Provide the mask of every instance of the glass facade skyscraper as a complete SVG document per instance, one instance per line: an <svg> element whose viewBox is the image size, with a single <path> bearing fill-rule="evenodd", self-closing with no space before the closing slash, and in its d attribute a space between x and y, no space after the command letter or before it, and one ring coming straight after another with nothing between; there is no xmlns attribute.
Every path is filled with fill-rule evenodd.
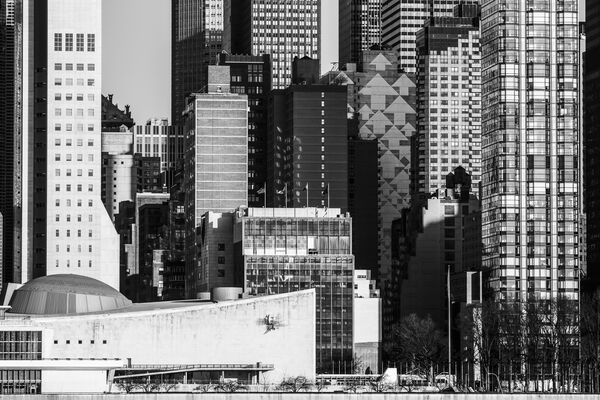
<svg viewBox="0 0 600 400"><path fill-rule="evenodd" d="M316 347L317 373L349 373L351 369L353 354L352 311L354 260L351 244L351 218L341 213L339 209L299 208L293 209L251 208L238 210L234 222L234 246L241 259L238 263L243 274L244 292L251 295L270 295L314 288L316 292Z"/></svg>
<svg viewBox="0 0 600 400"><path fill-rule="evenodd" d="M184 122L183 114L186 104L186 96L198 92L206 92L205 87L207 83L207 66L216 64L216 57L221 52L223 35L223 0L173 0L171 13L172 45L172 57L171 120L172 124L183 126Z"/></svg>
<svg viewBox="0 0 600 400"><path fill-rule="evenodd" d="M581 225L579 133L579 78L580 70L578 12L578 0L483 0L482 5L482 141L483 151L482 206L483 268L489 272L488 286L500 300L525 302L539 300L578 299L579 291Z"/></svg>

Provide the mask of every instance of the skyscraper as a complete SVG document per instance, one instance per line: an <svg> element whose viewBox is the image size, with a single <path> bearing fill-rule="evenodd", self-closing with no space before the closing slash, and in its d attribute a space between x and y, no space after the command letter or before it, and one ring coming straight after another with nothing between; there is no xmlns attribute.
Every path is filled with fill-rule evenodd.
<svg viewBox="0 0 600 400"><path fill-rule="evenodd" d="M579 292L581 227L579 130L581 125L579 117L580 64L579 49L578 0L545 1L525 3L512 1L487 0L482 3L482 139L483 149L482 210L483 268L489 272L488 286L499 301L578 300Z"/></svg>
<svg viewBox="0 0 600 400"><path fill-rule="evenodd" d="M321 84L291 85L283 90L274 90L269 99L268 144L268 159L267 202L277 207L335 207L346 211L348 206L347 171L348 147L347 108L347 87Z"/></svg>
<svg viewBox="0 0 600 400"><path fill-rule="evenodd" d="M14 281L25 282L37 276L62 273L74 273L94 277L118 289L118 237L101 200L101 0L50 0L45 1L17 1L15 15L19 33L17 40L19 70L22 74L17 74L17 100L23 107L17 109L16 147L17 167L15 186L20 192L15 201L17 227L22 235L17 237L19 260L14 267Z"/></svg>
<svg viewBox="0 0 600 400"><path fill-rule="evenodd" d="M222 49L223 21L223 0L173 0L171 13L172 23L172 56L171 115L171 121L173 125L183 126L184 121L183 114L186 104L186 97L192 93L206 92L205 87L207 83L207 66L216 64L216 57Z"/></svg>
<svg viewBox="0 0 600 400"><path fill-rule="evenodd" d="M481 176L481 63L479 41L478 6L470 6L466 17L434 17L427 20L424 28L417 33L417 102L418 121L412 157L416 179L412 183L414 192L431 193L439 189L445 189L446 175L459 166L465 168L472 178L473 187L476 193ZM457 5L456 14L460 16L467 7Z"/></svg>
<svg viewBox="0 0 600 400"><path fill-rule="evenodd" d="M283 89L291 83L292 73L291 69L293 60L295 56L301 57L306 56L316 59L320 59L320 36L321 0L224 0L225 4L224 16L225 28L223 43L224 48L234 54L249 54L256 55L271 54L272 68L272 88L277 89Z"/></svg>
<svg viewBox="0 0 600 400"><path fill-rule="evenodd" d="M431 16L440 17L453 15L453 9L456 4L468 2L464 0L382 0L381 13L382 45L399 52L398 65L406 72L414 73L416 69L416 32L423 27L426 20Z"/></svg>
<svg viewBox="0 0 600 400"><path fill-rule="evenodd" d="M15 164L15 132L14 128L15 122L15 67L16 63L15 40L15 0L0 0L0 211L3 223L2 251L0 255L3 267L0 271L0 289L5 281L12 280L12 267L14 255L14 208L13 210L15 185L14 180Z"/></svg>
<svg viewBox="0 0 600 400"><path fill-rule="evenodd" d="M382 0L339 0L339 63L343 65L349 62L356 63L360 63L360 56L362 51L367 50L372 46L381 44L381 6Z"/></svg>
<svg viewBox="0 0 600 400"><path fill-rule="evenodd" d="M585 135L584 145L585 153L585 210L587 219L586 234L588 268L587 273L596 287L600 287L600 268L596 267L600 264L600 137L599 133L600 125L600 3L589 1L586 4L586 32L585 75L584 79Z"/></svg>
<svg viewBox="0 0 600 400"><path fill-rule="evenodd" d="M101 99L102 9L101 0L48 0L48 92L47 133L48 137L47 194L47 250L46 264L47 274L72 273L89 276L100 280L119 289L118 236L101 200Z"/></svg>
<svg viewBox="0 0 600 400"><path fill-rule="evenodd" d="M266 173L267 167L267 102L271 87L271 68L270 55L266 54L261 56L243 55L231 55L224 52L218 56L218 64L230 67L231 87L231 93L247 94L248 98L248 203L249 207L259 207L263 205L263 196L259 193L267 179Z"/></svg>
<svg viewBox="0 0 600 400"><path fill-rule="evenodd" d="M230 68L226 66L210 66L209 71L208 93L201 93L191 96L186 111L186 124L185 129L186 143L184 188L185 192L186 234L186 290L188 297L196 297L197 270L198 245L197 228L201 225L203 215L210 210L217 213L233 212L236 208L247 205L248 137L248 99L246 95L230 93Z"/></svg>

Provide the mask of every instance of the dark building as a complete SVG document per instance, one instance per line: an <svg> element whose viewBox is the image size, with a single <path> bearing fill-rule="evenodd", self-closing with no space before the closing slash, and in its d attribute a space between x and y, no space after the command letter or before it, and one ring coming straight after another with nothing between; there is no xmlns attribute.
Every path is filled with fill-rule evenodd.
<svg viewBox="0 0 600 400"><path fill-rule="evenodd" d="M600 287L600 4L592 1L586 1L586 44L584 78L584 169L584 206L587 223L587 232L586 236L587 248L587 274L594 287Z"/></svg>
<svg viewBox="0 0 600 400"><path fill-rule="evenodd" d="M129 273L128 267L132 262L128 260L133 257L133 253L130 248L131 246L133 234L132 227L135 222L135 203L132 201L124 201L119 204L118 212L115 216L115 228L119 235L120 247L120 255L119 259L120 269L120 292L125 293L127 285L127 277Z"/></svg>
<svg viewBox="0 0 600 400"><path fill-rule="evenodd" d="M130 130L135 124L135 123L131 116L130 106L125 104L124 109L120 109L113 101L113 95L109 94L108 96L102 96L101 107L102 105L102 132L119 132L122 126L126 126Z"/></svg>
<svg viewBox="0 0 600 400"><path fill-rule="evenodd" d="M137 212L139 218L136 222L138 231L138 252L139 272L137 276L137 283L135 292L137 296L131 297L136 301L157 301L162 299L163 282L162 282L165 258L168 246L169 203L166 201L158 204L144 204L140 206Z"/></svg>
<svg viewBox="0 0 600 400"><path fill-rule="evenodd" d="M207 66L216 63L216 56L221 52L222 46L223 22L223 0L173 0L171 14L172 22L172 65L172 86L171 120L173 125L183 126L184 120L182 114L186 105L185 98L190 94L196 92L202 92L207 83Z"/></svg>
<svg viewBox="0 0 600 400"><path fill-rule="evenodd" d="M366 269L371 271L373 279L377 279L378 256L375 246L378 240L377 208L378 194L378 146L376 141L361 139L358 135L358 120L354 118L348 120L349 127L348 156L348 209L353 219L353 231L352 238L356 269Z"/></svg>
<svg viewBox="0 0 600 400"><path fill-rule="evenodd" d="M339 62L342 66L347 63L360 63L361 59L361 52L381 43L381 6L382 0L339 0Z"/></svg>
<svg viewBox="0 0 600 400"><path fill-rule="evenodd" d="M319 82L320 74L320 64L319 60L305 56L301 58L295 57L292 66L292 84L297 84L301 85L314 84Z"/></svg>
<svg viewBox="0 0 600 400"><path fill-rule="evenodd" d="M267 107L268 95L271 90L271 68L270 55L255 56L249 55L230 55L224 52L218 55L218 64L230 67L230 93L246 94L248 98L248 206L253 207L259 207L263 205L263 198L259 191L267 180Z"/></svg>
<svg viewBox="0 0 600 400"><path fill-rule="evenodd" d="M163 300L176 300L185 298L185 225L186 221L185 214L185 193L183 185L184 179L184 166L181 160L172 171L172 180L170 188L169 215L168 247L169 251L164 265L163 278Z"/></svg>
<svg viewBox="0 0 600 400"><path fill-rule="evenodd" d="M0 0L0 211L3 223L0 229L3 233L2 238L0 258L0 290L5 282L10 282L12 277L12 267L14 255L14 236L15 228L13 204L15 196L15 116L15 67L16 63L15 40L15 0Z"/></svg>
<svg viewBox="0 0 600 400"><path fill-rule="evenodd" d="M224 0L224 23L223 48L233 54L251 54L255 55L270 54L272 63L272 88L277 89L283 89L291 83L292 73L292 63L295 56L301 57L308 56L314 59L319 59L321 40L320 26L321 0Z"/></svg>
<svg viewBox="0 0 600 400"><path fill-rule="evenodd" d="M164 192L163 177L161 173L161 157L143 157L136 153L135 158L137 185L137 193L149 192L154 193L160 193Z"/></svg>
<svg viewBox="0 0 600 400"><path fill-rule="evenodd" d="M274 90L269 99L267 203L276 207L288 206L297 208L306 206L317 207L326 206L340 208L344 211L348 209L348 159L347 95L346 86L319 85L292 85L283 90Z"/></svg>

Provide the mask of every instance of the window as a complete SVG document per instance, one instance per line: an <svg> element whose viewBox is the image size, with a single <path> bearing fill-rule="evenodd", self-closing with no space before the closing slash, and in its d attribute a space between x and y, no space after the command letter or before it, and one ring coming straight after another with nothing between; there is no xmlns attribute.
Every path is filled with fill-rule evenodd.
<svg viewBox="0 0 600 400"><path fill-rule="evenodd" d="M61 99L61 94L59 93L55 93L55 99L56 101L60 101Z"/></svg>
<svg viewBox="0 0 600 400"><path fill-rule="evenodd" d="M225 257L221 256L219 257L218 258L218 264L225 264Z"/></svg>
<svg viewBox="0 0 600 400"><path fill-rule="evenodd" d="M88 79L88 86L94 86L95 84L95 80L93 79Z"/></svg>
<svg viewBox="0 0 600 400"><path fill-rule="evenodd" d="M221 269L218 269L218 277L225 277L225 270Z"/></svg>
<svg viewBox="0 0 600 400"><path fill-rule="evenodd" d="M95 71L95 64L90 64L92 63L88 64L87 69L88 67L88 71Z"/></svg>
<svg viewBox="0 0 600 400"><path fill-rule="evenodd" d="M76 37L76 51L84 51L84 34L77 34Z"/></svg>
<svg viewBox="0 0 600 400"><path fill-rule="evenodd" d="M65 36L65 51L73 51L73 34L71 33L67 33ZM72 69L72 64L71 66L71 71Z"/></svg>
<svg viewBox="0 0 600 400"><path fill-rule="evenodd" d="M76 67L77 69L77 71L84 71L84 64L80 63L78 63Z"/></svg>
<svg viewBox="0 0 600 400"><path fill-rule="evenodd" d="M87 50L91 52L94 52L95 50L95 34L88 34L87 37Z"/></svg>
<svg viewBox="0 0 600 400"><path fill-rule="evenodd" d="M57 71L63 70L62 69L62 64L60 63L55 63L54 66L54 70Z"/></svg>
<svg viewBox="0 0 600 400"><path fill-rule="evenodd" d="M225 251L225 244L223 243L218 243L218 251Z"/></svg>
<svg viewBox="0 0 600 400"><path fill-rule="evenodd" d="M55 33L54 36L54 51L62 51L62 34L60 33Z"/></svg>

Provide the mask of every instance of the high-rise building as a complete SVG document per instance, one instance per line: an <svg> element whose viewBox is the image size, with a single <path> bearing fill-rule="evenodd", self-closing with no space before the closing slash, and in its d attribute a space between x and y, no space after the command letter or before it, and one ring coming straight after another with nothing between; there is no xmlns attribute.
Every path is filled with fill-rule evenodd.
<svg viewBox="0 0 600 400"><path fill-rule="evenodd" d="M263 205L263 199L259 191L267 180L267 106L268 96L271 90L271 68L270 55L266 54L261 56L243 55L230 55L224 52L219 55L218 64L230 67L231 84L230 89L232 93L244 94L248 95L248 206L253 207L259 207Z"/></svg>
<svg viewBox="0 0 600 400"><path fill-rule="evenodd" d="M102 8L100 0L48 0L48 104L47 119L48 151L47 180L47 245L46 274L73 273L93 277L114 287L119 288L118 259L118 236L101 200L101 100Z"/></svg>
<svg viewBox="0 0 600 400"><path fill-rule="evenodd" d="M98 279L114 287L119 288L118 261L118 237L101 200L101 55L102 51L101 28L101 2L97 0L78 1L70 0L17 1L15 13L19 34L17 41L20 55L17 84L17 100L21 107L17 109L16 147L17 161L19 177L14 182L20 193L14 204L18 212L17 225L21 232L19 243L19 262L15 262L15 281L24 282L37 276L64 273L76 273Z"/></svg>
<svg viewBox="0 0 600 400"><path fill-rule="evenodd" d="M600 260L600 137L598 133L600 128L600 4L590 1L586 1L586 39L584 89L584 105L585 111L584 136L585 188L586 236L587 252L587 275L593 281L595 288L600 287Z"/></svg>
<svg viewBox="0 0 600 400"><path fill-rule="evenodd" d="M210 210L217 213L232 212L239 207L247 205L248 188L248 96L243 94L230 93L230 66L209 66L208 93L200 93L190 96L186 112L186 143L184 188L185 192L186 234L186 279L195 283L196 260L198 256L197 229L202 222L202 216ZM186 286L187 296L195 297L195 292Z"/></svg>
<svg viewBox="0 0 600 400"><path fill-rule="evenodd" d="M579 294L581 225L580 144L579 132L581 125L579 114L580 68L578 12L578 0L572 0L523 3L489 0L482 3L482 136L483 152L482 205L483 267L489 274L488 286L500 302L527 302L562 299L577 301Z"/></svg>
<svg viewBox="0 0 600 400"><path fill-rule="evenodd" d="M424 27L416 34L417 44L417 133L413 138L413 172L416 176L412 190L421 193L429 193L445 189L446 175L460 165L471 175L474 190L477 191L481 177L481 63L479 41L478 6L457 6L456 14L460 16L462 9L470 9L471 13L463 17L434 17L427 20Z"/></svg>
<svg viewBox="0 0 600 400"><path fill-rule="evenodd" d="M173 125L183 126L185 120L183 113L186 107L186 97L192 93L206 92L205 87L207 83L207 66L216 64L216 56L221 52L223 31L223 0L173 0L171 14L172 44L172 63L171 110L171 121Z"/></svg>
<svg viewBox="0 0 600 400"><path fill-rule="evenodd" d="M300 208L259 208L239 209L234 216L234 247L238 251L236 269L241 272L244 292L250 295L265 295L290 292L312 288L316 289L316 347L317 373L351 373L353 354L353 284L354 262L351 245L352 219L337 208Z"/></svg>
<svg viewBox="0 0 600 400"><path fill-rule="evenodd" d="M170 125L167 119L151 119L146 122L146 125L138 125L134 127L134 152L144 157L159 157L161 162L160 169L161 173L165 173L169 169L174 168L178 160L184 157L184 144L185 138L183 134L183 127Z"/></svg>
<svg viewBox="0 0 600 400"><path fill-rule="evenodd" d="M370 216L373 209L377 209L377 241L370 243L363 243L365 252L377 248L377 266L361 265L359 269L370 269L375 271L384 300L384 314L386 306L386 297L389 293L387 286L392 267L392 222L402 216L402 210L408 207L410 203L411 138L416 131L416 89L413 76L398 71L398 54L393 51L370 50L363 52L361 68L351 63L347 64L345 70L333 71L323 78L326 81L347 87L349 110L357 127L359 139L375 141L377 148L377 175L371 178L377 181L377 203L367 207L363 200L363 207L355 207L355 213L362 209ZM353 185L355 189L361 191L361 187ZM370 155L373 150L365 149ZM359 224L355 229L361 229ZM359 218L364 220L364 215Z"/></svg>
<svg viewBox="0 0 600 400"><path fill-rule="evenodd" d="M268 144L268 178L266 186L267 203L281 207L329 206L347 210L348 204L347 176L348 140L347 109L347 92L345 86L316 84L312 85L292 85L283 90L273 90L269 99Z"/></svg>
<svg viewBox="0 0 600 400"><path fill-rule="evenodd" d="M339 0L339 62L342 66L347 63L359 63L362 51L368 50L373 46L381 45L381 8L382 0Z"/></svg>
<svg viewBox="0 0 600 400"><path fill-rule="evenodd" d="M475 3L477 1L469 0L382 0L381 13L382 44L386 47L397 51L399 56L398 60L398 64L401 69L406 72L412 73L416 72L416 34L424 25L426 20L430 17L437 17L452 16L454 7L459 4L468 2Z"/></svg>
<svg viewBox="0 0 600 400"><path fill-rule="evenodd" d="M292 62L295 56L301 57L306 56L320 60L321 38L321 0L246 0L242 1L232 0L224 0L224 22L225 26L223 44L223 48L233 54L271 55L272 69L272 88L277 89L283 89L291 83L292 73Z"/></svg>
<svg viewBox="0 0 600 400"><path fill-rule="evenodd" d="M0 270L0 288L3 288L3 284L12 280L12 268L15 250L14 246L15 234L14 212L15 190L15 144L15 103L16 95L15 88L16 73L15 68L16 64L15 11L15 0L0 0L0 212L3 218L2 234L2 252L0 256L3 267Z"/></svg>

